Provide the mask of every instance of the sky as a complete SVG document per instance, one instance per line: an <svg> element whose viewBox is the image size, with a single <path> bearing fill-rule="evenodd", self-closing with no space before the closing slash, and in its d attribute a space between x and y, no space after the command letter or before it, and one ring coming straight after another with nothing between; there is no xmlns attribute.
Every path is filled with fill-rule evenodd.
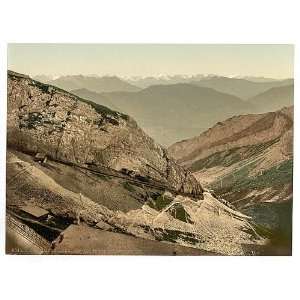
<svg viewBox="0 0 300 300"><path fill-rule="evenodd" d="M214 74L224 76L260 76L272 78L294 78L293 71L294 49L293 45L280 44L280 45L263 44L257 45L235 44L129 44L8 44L8 69L32 76L44 74L53 76L72 75L115 75L123 77L138 76L150 76L184 74L188 75L203 74Z"/></svg>

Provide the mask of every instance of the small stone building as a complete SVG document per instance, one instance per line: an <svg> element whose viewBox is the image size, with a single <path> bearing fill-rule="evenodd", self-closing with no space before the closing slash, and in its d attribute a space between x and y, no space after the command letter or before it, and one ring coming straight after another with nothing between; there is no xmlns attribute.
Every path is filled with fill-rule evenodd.
<svg viewBox="0 0 300 300"><path fill-rule="evenodd" d="M44 209L37 206L30 205L26 205L21 207L21 210L32 217L33 217L38 220L43 220L47 218L49 213L48 211Z"/></svg>

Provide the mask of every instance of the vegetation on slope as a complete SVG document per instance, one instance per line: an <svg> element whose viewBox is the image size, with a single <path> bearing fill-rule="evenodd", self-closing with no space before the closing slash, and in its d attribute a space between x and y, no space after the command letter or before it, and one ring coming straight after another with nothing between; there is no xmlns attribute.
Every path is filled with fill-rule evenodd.
<svg viewBox="0 0 300 300"><path fill-rule="evenodd" d="M258 160L245 165L236 171L234 171L230 174L212 184L212 188L217 189L223 188L230 187L231 191L239 191L245 189L261 189L273 186L277 186L285 184L292 182L293 174L293 160L291 159L281 163L278 165L264 171L260 175L256 176L249 176L250 172L254 169L258 162Z"/></svg>

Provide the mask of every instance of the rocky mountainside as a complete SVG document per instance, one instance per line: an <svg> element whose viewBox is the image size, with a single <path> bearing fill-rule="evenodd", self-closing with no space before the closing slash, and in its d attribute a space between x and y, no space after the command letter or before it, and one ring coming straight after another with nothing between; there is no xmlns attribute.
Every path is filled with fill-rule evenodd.
<svg viewBox="0 0 300 300"><path fill-rule="evenodd" d="M256 182L258 186L261 185L261 191L252 197L258 199L264 199L269 201L282 200L289 198L291 191L289 187L291 183L291 178L285 175L291 168L293 153L293 107L288 107L275 112L271 112L264 114L259 114L245 115L233 117L223 122L220 122L199 136L191 139L176 143L168 149L171 156L175 158L177 162L189 169L202 181L204 185L214 186L220 191L226 193L230 191L231 196L227 194L227 199L247 204L249 200L247 192L254 194L251 186ZM272 184L272 180L270 180L273 176L277 176L277 182L273 180L274 188L279 189L281 193L285 192L286 196L282 198L278 197L278 193L274 192L274 198L269 198L270 194L270 190L266 191L268 196L264 198L262 191L267 188L269 188L268 184ZM279 183L281 174L283 181L287 181L286 189L274 184ZM232 193L234 189L239 190L240 196ZM240 182L247 178L250 182ZM246 197L241 198L242 191ZM279 174L268 174L272 171ZM284 169L282 175L280 172L281 168ZM263 178L267 181L264 185Z"/></svg>
<svg viewBox="0 0 300 300"><path fill-rule="evenodd" d="M48 81L44 83L56 86L65 90L68 91L76 89L88 89L92 91L100 93L103 92L126 91L129 92L138 91L139 88L115 76L105 76L101 77L95 76L71 75L67 76L62 76L53 80Z"/></svg>
<svg viewBox="0 0 300 300"><path fill-rule="evenodd" d="M138 127L135 121L128 116L80 98L60 89L35 81L24 75L9 72L8 77L7 154L7 199L8 245L24 250L24 236L31 236L26 242L27 253L84 254L185 254L193 255L224 254L230 255L259 254L257 248L266 244L267 240L248 216L234 209L202 188L190 172L176 164L170 157L165 149L159 146ZM34 218L23 210L30 207L47 212L47 218ZM36 250L38 244L40 250Z"/></svg>
<svg viewBox="0 0 300 300"><path fill-rule="evenodd" d="M189 169L205 187L214 190L216 194L230 202L236 207L248 213L261 222L272 227L287 224L291 224L291 213L287 222L286 211L291 212L293 173L293 106L276 111L263 114L244 115L233 117L223 122L219 122L214 126L199 136L191 139L176 143L168 149L169 153L183 166ZM285 216L284 221L280 221L279 215Z"/></svg>
<svg viewBox="0 0 300 300"><path fill-rule="evenodd" d="M102 176L89 171L85 171L50 160L47 164L41 164L33 160L30 156L15 150L9 150L7 156L7 211L8 215L37 231L41 236L49 241L49 247L44 247L41 253L68 254L135 254L202 255L217 254L230 255L261 254L255 247L261 247L267 243L267 239L261 237L260 233L249 217L226 206L207 191L203 193L203 199L196 199L161 191L117 178ZM49 212L50 218L46 220L38 222L29 218L22 213L22 208L29 205L43 208ZM13 243L20 247L19 238L14 231ZM50 247L50 243L57 243L53 251ZM62 243L59 236L60 232L64 233Z"/></svg>
<svg viewBox="0 0 300 300"><path fill-rule="evenodd" d="M287 85L289 86L275 87L270 89L252 98L248 99L248 102L252 104L255 106L255 110L260 113L265 112L275 111L283 107L285 107L293 105L294 97L294 85Z"/></svg>
<svg viewBox="0 0 300 300"><path fill-rule="evenodd" d="M128 116L111 110L105 107L81 99L64 91L18 75L14 73L8 73L8 108L7 131L8 147L14 147L25 152L35 153L42 152L55 159L60 159L81 164L103 165L116 170L126 169L131 170L142 176L146 176L171 185L175 189L196 194L201 194L202 190L200 186L192 175L177 165L168 156L165 150L158 145L139 128L134 120Z"/></svg>
<svg viewBox="0 0 300 300"><path fill-rule="evenodd" d="M197 135L220 120L234 115L252 111L252 105L234 96L218 92L212 89L194 86L189 84L175 84L173 85L164 85L152 86L137 92L124 92L104 93L100 94L79 90L71 92L79 96L101 104L104 103L108 105L134 117L143 129L160 144L165 145L169 145L179 140Z"/></svg>

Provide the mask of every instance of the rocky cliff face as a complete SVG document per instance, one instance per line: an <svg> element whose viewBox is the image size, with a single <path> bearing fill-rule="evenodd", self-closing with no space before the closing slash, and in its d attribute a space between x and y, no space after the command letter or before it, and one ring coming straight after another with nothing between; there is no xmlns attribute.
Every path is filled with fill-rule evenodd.
<svg viewBox="0 0 300 300"><path fill-rule="evenodd" d="M200 196L202 195L202 188L190 172L177 165L168 155L166 151L158 145L139 128L134 120L128 116L111 110L105 107L79 98L55 87L43 84L28 77L14 72L8 72L8 95L7 132L8 146L24 152L43 152L52 158L80 164L90 164L106 166L118 170L124 169L132 170L142 176L147 176L169 185L176 190Z"/></svg>

